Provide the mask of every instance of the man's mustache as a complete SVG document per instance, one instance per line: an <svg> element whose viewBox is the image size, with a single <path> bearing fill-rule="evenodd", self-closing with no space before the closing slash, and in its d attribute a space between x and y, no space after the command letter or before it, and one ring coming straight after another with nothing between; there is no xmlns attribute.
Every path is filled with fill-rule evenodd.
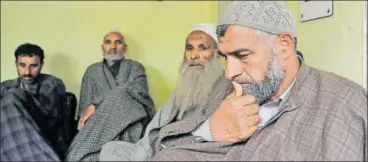
<svg viewBox="0 0 368 162"><path fill-rule="evenodd" d="M28 75L23 75L22 78L26 78L33 79L34 77L30 74L26 74Z"/></svg>
<svg viewBox="0 0 368 162"><path fill-rule="evenodd" d="M108 53L111 54L116 54L117 52L117 50L116 49L115 49L108 50Z"/></svg>
<svg viewBox="0 0 368 162"><path fill-rule="evenodd" d="M204 66L205 63L201 61L189 61L187 64L190 66Z"/></svg>
<svg viewBox="0 0 368 162"><path fill-rule="evenodd" d="M250 80L252 79L241 79L237 77L232 80L236 82L239 84L257 84L254 82Z"/></svg>

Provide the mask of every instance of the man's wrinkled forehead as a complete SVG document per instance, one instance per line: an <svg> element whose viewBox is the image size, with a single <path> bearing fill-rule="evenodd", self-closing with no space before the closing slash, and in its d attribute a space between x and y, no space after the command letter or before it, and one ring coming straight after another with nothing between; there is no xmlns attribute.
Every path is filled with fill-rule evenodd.
<svg viewBox="0 0 368 162"><path fill-rule="evenodd" d="M192 32L188 35L187 40L187 44L190 41L200 41L207 42L214 41L207 33L200 31L195 31L193 32Z"/></svg>

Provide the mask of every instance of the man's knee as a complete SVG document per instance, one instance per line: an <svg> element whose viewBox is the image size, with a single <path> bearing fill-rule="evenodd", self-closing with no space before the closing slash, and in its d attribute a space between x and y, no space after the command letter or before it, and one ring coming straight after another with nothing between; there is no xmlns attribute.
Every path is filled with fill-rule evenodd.
<svg viewBox="0 0 368 162"><path fill-rule="evenodd" d="M129 94L125 88L120 88L120 87L111 91L106 94L103 100L99 106L100 107L106 107L106 105L110 105L110 106L107 107L115 107L111 105L121 105L123 102L126 103L134 100L132 98ZM102 108L97 108L100 109Z"/></svg>
<svg viewBox="0 0 368 162"><path fill-rule="evenodd" d="M123 141L113 141L109 142L104 145L103 146L100 155L100 159L101 161L105 161L124 160L128 160L132 150L134 150L134 144Z"/></svg>
<svg viewBox="0 0 368 162"><path fill-rule="evenodd" d="M122 141L110 141L112 142L108 142L102 146L101 155L104 154L108 155L109 154L114 154L118 151L116 150L119 150L119 146L120 148L121 146L120 142Z"/></svg>
<svg viewBox="0 0 368 162"><path fill-rule="evenodd" d="M104 154L110 153L110 152L114 150L115 145L111 142L107 142L107 143L103 145L101 151L101 155Z"/></svg>

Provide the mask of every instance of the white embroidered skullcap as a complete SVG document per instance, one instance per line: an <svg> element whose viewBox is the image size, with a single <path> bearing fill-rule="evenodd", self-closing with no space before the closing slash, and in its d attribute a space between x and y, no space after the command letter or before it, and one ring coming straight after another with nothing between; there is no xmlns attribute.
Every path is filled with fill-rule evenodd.
<svg viewBox="0 0 368 162"><path fill-rule="evenodd" d="M202 23L198 24L190 30L189 34L188 35L193 32L196 31L200 31L204 32L210 36L215 40L216 44L218 44L218 40L216 32L216 26L214 24L210 23Z"/></svg>
<svg viewBox="0 0 368 162"><path fill-rule="evenodd" d="M297 36L295 19L294 21L291 11L289 7L287 6L286 1L233 1L228 7L225 11L220 18L220 22L219 25L228 24L236 24L256 29L277 35L283 32L289 32L293 37Z"/></svg>

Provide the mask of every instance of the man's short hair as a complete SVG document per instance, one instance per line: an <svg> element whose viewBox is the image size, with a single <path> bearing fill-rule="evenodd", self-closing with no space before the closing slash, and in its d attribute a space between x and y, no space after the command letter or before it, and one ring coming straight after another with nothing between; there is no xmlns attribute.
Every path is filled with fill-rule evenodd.
<svg viewBox="0 0 368 162"><path fill-rule="evenodd" d="M38 56L40 59L41 63L43 63L44 57L44 53L43 49L39 46L35 44L26 43L19 46L18 47L15 51L15 53L14 53L16 61L18 60L18 57L27 56L31 57L36 56Z"/></svg>
<svg viewBox="0 0 368 162"><path fill-rule="evenodd" d="M113 29L109 30L105 33L104 38L108 35L113 33L117 33L117 34L121 35L123 43L122 41L122 43L126 46L128 46L125 40L125 38L121 31L116 29Z"/></svg>

